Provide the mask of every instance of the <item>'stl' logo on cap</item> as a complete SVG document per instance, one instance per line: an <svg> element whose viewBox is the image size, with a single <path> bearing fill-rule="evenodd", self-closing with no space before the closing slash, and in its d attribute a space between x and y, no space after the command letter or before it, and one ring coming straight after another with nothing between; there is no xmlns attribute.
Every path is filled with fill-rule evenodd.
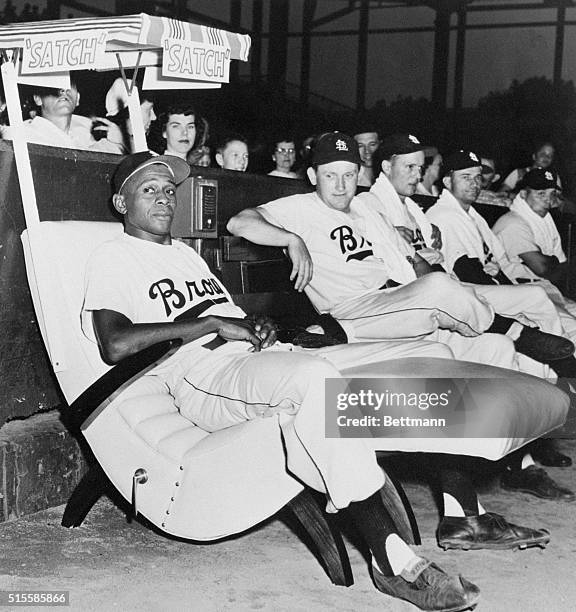
<svg viewBox="0 0 576 612"><path fill-rule="evenodd" d="M420 144L420 142L417 137L413 136L414 135L409 135L408 137L411 142L415 144Z"/></svg>
<svg viewBox="0 0 576 612"><path fill-rule="evenodd" d="M554 178L551 172L547 171L545 173L545 178L548 180L553 181L554 179Z"/></svg>
<svg viewBox="0 0 576 612"><path fill-rule="evenodd" d="M340 139L338 139L335 143L336 149L339 151L349 151L346 142Z"/></svg>

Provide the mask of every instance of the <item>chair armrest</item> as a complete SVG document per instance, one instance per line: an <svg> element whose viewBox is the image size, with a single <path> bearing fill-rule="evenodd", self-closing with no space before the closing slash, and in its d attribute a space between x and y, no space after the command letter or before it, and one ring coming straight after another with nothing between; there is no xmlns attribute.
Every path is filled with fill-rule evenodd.
<svg viewBox="0 0 576 612"><path fill-rule="evenodd" d="M73 429L79 429L83 422L100 407L111 402L117 395L138 378L169 357L177 351L182 344L182 340L178 338L155 344L124 359L103 375L89 387L71 404L66 412L66 424Z"/></svg>

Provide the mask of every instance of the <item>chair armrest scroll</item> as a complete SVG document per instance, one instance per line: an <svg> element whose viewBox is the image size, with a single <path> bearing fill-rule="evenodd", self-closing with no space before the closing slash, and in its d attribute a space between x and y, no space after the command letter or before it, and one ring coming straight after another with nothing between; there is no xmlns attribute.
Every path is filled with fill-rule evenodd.
<svg viewBox="0 0 576 612"><path fill-rule="evenodd" d="M109 403L122 391L134 381L176 352L182 344L182 340L177 338L155 344L124 359L102 376L89 387L70 405L66 415L67 425L77 430L87 418L102 406Z"/></svg>

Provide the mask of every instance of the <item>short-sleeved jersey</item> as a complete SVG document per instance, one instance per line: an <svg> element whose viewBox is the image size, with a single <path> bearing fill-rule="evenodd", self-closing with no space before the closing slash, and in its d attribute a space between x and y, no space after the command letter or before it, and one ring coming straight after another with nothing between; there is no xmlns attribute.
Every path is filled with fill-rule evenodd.
<svg viewBox="0 0 576 612"><path fill-rule="evenodd" d="M103 309L115 311L125 316L133 323L166 323L185 318L195 318L211 314L232 317L245 317L244 312L233 304L231 297L200 256L192 249L183 243L174 241L171 245L162 245L123 234L117 238L103 244L94 251L88 262L85 278L85 294L82 312L82 330L91 341L96 341L92 323L92 312ZM214 338L216 334L209 334L182 347L178 354L194 351L195 346L205 344Z"/></svg>
<svg viewBox="0 0 576 612"><path fill-rule="evenodd" d="M547 213L543 218L536 214L519 193L514 200L510 212L499 218L492 229L502 242L511 261L521 263L520 254L534 252L539 252L547 256L556 256L561 263L566 261L566 257L562 248L560 236L551 215Z"/></svg>
<svg viewBox="0 0 576 612"><path fill-rule="evenodd" d="M314 193L299 194L279 199L258 207L258 209L270 223L281 227L300 236L309 250L314 266L313 277L306 289L307 294L317 310L321 312L329 312L336 306L350 299L354 299L382 286L393 276L393 272L384 260L375 257L372 243L363 237L354 214L347 214L329 207ZM355 198L350 206L353 210Z"/></svg>

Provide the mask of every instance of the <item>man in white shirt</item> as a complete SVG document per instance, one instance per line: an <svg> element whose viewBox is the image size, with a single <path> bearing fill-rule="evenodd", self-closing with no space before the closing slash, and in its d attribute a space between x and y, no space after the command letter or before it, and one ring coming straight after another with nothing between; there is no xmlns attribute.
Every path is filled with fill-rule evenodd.
<svg viewBox="0 0 576 612"><path fill-rule="evenodd" d="M61 89L39 88L34 95L34 101L40 109L40 114L24 123L24 128L27 140L34 143L52 146L122 154L123 150L122 134L118 126L108 119L98 117L94 121L86 117L73 114L79 103L80 95L75 84L71 83L69 89ZM96 140L91 132L95 122L106 132L106 137ZM3 135L3 139L13 139L14 135L13 128L7 128Z"/></svg>
<svg viewBox="0 0 576 612"><path fill-rule="evenodd" d="M380 144L380 138L377 130L367 130L354 134L354 138L358 144L361 161L361 165L358 176L358 187L370 187L375 177L372 159Z"/></svg>
<svg viewBox="0 0 576 612"><path fill-rule="evenodd" d="M522 182L522 187L510 207L510 212L499 218L494 225L493 230L503 243L507 254L513 263L522 264L526 267L526 278L531 279L546 279L554 283L562 283L567 272L567 259L562 247L559 233L550 213L557 190L557 178L554 171L542 169L531 169Z"/></svg>

